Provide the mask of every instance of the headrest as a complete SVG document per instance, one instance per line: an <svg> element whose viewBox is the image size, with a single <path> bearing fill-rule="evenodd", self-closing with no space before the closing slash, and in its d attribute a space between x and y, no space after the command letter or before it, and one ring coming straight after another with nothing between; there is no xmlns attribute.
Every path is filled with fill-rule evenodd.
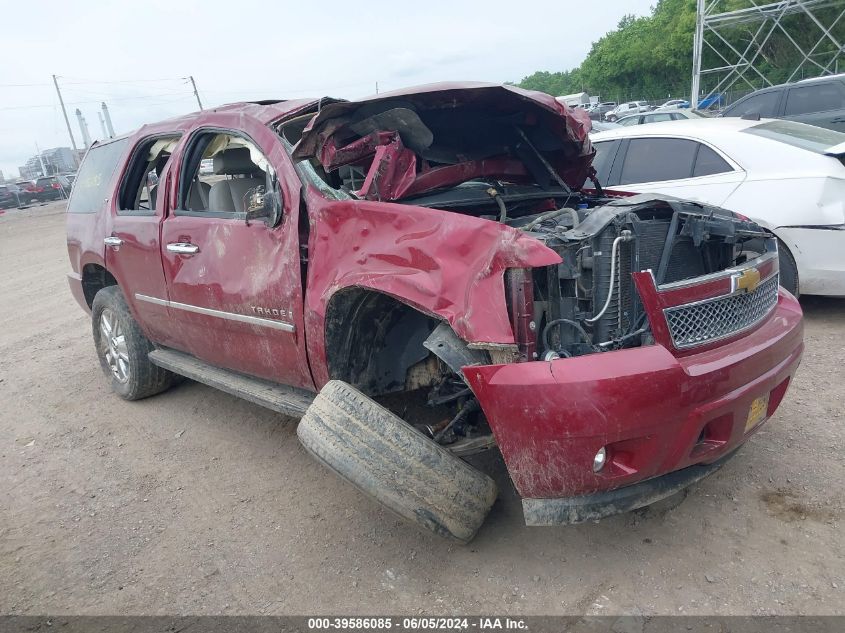
<svg viewBox="0 0 845 633"><path fill-rule="evenodd" d="M213 171L215 174L230 175L246 175L258 173L262 170L251 161L249 149L244 147L235 147L223 151L217 154L213 158Z"/></svg>

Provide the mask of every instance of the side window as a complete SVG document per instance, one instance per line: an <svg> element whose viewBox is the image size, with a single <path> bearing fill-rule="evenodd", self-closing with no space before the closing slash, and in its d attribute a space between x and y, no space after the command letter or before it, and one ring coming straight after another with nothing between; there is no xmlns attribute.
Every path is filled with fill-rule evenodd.
<svg viewBox="0 0 845 633"><path fill-rule="evenodd" d="M256 145L246 138L235 133L207 132L198 134L186 151L181 170L179 200L179 213L228 215L244 213L249 205L251 197L270 189L275 175L268 161Z"/></svg>
<svg viewBox="0 0 845 633"><path fill-rule="evenodd" d="M724 116L740 116L758 114L762 117L770 117L774 116L781 92L777 90L776 90L752 96L727 111Z"/></svg>
<svg viewBox="0 0 845 633"><path fill-rule="evenodd" d="M99 145L93 146L88 152L78 172L67 208L67 213L95 213L102 207L104 200L110 196L109 186L128 143L126 138Z"/></svg>
<svg viewBox="0 0 845 633"><path fill-rule="evenodd" d="M673 120L673 114L669 113L660 113L658 114L652 114L646 116L646 122L651 122L668 121Z"/></svg>
<svg viewBox="0 0 845 633"><path fill-rule="evenodd" d="M593 160L593 166L596 170L598 182L605 187L609 181L609 176L613 161L621 141L618 140L597 142L592 145L596 151L596 155Z"/></svg>
<svg viewBox="0 0 845 633"><path fill-rule="evenodd" d="M119 210L123 212L154 213L157 195L161 177L173 151L179 140L178 134L150 139L145 139L138 143L132 155L119 190Z"/></svg>
<svg viewBox="0 0 845 633"><path fill-rule="evenodd" d="M639 121L639 116L629 116L622 119L617 122L620 125L624 126L628 126L637 125Z"/></svg>
<svg viewBox="0 0 845 633"><path fill-rule="evenodd" d="M705 176L729 172L733 171L730 165L708 146L701 144L699 147L693 171L693 177Z"/></svg>
<svg viewBox="0 0 845 633"><path fill-rule="evenodd" d="M824 112L845 107L845 91L839 83L831 82L791 88L788 93L785 110L785 115L798 115L807 113Z"/></svg>
<svg viewBox="0 0 845 633"><path fill-rule="evenodd" d="M622 167L620 185L673 180L691 177L698 143L689 140L665 138L642 138L631 140L628 147Z"/></svg>

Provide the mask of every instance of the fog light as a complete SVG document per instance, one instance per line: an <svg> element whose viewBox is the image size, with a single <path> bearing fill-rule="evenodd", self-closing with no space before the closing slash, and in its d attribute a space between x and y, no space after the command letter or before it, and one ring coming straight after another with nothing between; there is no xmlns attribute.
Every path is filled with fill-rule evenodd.
<svg viewBox="0 0 845 633"><path fill-rule="evenodd" d="M607 455L605 447L602 447L596 454L594 458L593 467L594 472L598 472L601 471L605 464Z"/></svg>

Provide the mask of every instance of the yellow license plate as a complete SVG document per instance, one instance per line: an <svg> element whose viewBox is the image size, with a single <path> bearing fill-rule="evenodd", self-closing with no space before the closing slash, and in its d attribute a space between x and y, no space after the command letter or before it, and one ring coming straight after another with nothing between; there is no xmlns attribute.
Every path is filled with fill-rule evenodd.
<svg viewBox="0 0 845 633"><path fill-rule="evenodd" d="M766 417L769 399L769 394L756 398L751 405L748 414L745 427L745 432L749 431L763 421Z"/></svg>

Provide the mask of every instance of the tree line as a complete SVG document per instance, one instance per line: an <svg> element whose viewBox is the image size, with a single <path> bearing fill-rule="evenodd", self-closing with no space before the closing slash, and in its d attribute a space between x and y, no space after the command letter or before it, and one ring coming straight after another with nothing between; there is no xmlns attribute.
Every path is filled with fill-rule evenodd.
<svg viewBox="0 0 845 633"><path fill-rule="evenodd" d="M649 15L641 17L625 15L615 29L593 43L589 53L579 67L559 72L538 71L522 79L518 86L558 95L585 92L609 100L621 101L639 98L657 100L670 97L689 97L692 71L692 55L696 16L696 0L658 0ZM790 35L775 27L773 36L763 48L755 64L772 84L784 83L803 57L797 47L813 52L813 59L824 63L836 49L832 41L827 40L813 50L821 31L805 13L786 16L782 21ZM741 23L721 32L728 42L739 51L762 39L757 30L758 24ZM704 68L726 65L720 54L731 60L732 53L726 44L718 53L705 46L703 52ZM829 25L842 11L842 5L813 10L814 15L822 24ZM719 12L751 7L749 0L721 0L718 7ZM819 75L822 70L809 61L802 64L800 74L793 79ZM832 28L832 35L841 43L845 37L845 20L841 19ZM717 75L705 75L701 88L707 93L715 84ZM755 73L749 71L746 75L754 87L762 87L765 81ZM747 92L753 88L743 81L735 86ZM720 40L711 39L719 48L723 46ZM839 63L839 70L845 70L845 63Z"/></svg>

